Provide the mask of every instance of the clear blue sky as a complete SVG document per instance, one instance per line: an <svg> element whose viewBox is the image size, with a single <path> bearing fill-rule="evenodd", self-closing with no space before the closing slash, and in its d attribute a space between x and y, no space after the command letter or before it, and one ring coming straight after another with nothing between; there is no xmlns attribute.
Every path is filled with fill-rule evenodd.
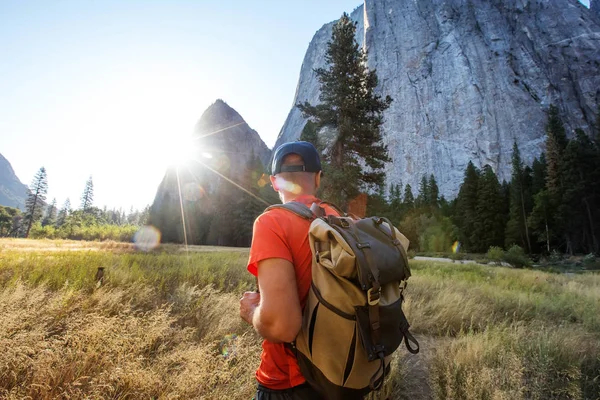
<svg viewBox="0 0 600 400"><path fill-rule="evenodd" d="M0 151L11 163L21 181L28 185L41 165L47 168L49 185L48 201L55 197L60 206L68 196L74 206L78 206L87 178L92 175L95 188L95 206L139 208L151 203L169 162L176 158L202 112L217 98L222 98L238 111L271 148L291 107L304 54L313 35L322 25L357 7L362 0L246 1L217 1L199 0L177 1L42 1L0 0Z"/></svg>

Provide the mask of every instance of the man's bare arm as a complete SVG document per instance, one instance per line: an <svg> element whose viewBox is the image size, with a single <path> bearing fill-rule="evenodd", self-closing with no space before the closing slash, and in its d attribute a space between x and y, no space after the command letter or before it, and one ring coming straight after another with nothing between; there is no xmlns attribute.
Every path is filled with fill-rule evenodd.
<svg viewBox="0 0 600 400"><path fill-rule="evenodd" d="M302 311L300 305L294 268L292 263L284 259L272 258L258 262L258 279L260 291L260 295L249 293L245 293L241 301L241 314L243 318L252 324L258 333L264 338L273 343L290 342L295 339L301 327L302 319Z"/></svg>

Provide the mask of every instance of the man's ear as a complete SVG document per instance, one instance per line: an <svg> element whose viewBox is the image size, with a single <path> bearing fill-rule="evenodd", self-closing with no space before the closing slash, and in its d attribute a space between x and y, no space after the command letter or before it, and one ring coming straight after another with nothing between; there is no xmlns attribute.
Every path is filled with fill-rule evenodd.
<svg viewBox="0 0 600 400"><path fill-rule="evenodd" d="M276 182L277 181L275 176L274 175L270 175L270 180L272 188L273 186L274 191L278 192L279 190L279 189Z"/></svg>
<svg viewBox="0 0 600 400"><path fill-rule="evenodd" d="M315 186L317 190L320 187L322 175L323 174L322 171L319 171L319 172L315 174Z"/></svg>

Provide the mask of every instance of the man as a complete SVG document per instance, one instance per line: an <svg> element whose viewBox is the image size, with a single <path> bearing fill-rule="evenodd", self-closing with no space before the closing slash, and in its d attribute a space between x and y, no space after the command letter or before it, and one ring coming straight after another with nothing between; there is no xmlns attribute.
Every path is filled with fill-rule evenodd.
<svg viewBox="0 0 600 400"><path fill-rule="evenodd" d="M271 399L321 399L318 393L307 384L301 373L293 351L285 344L295 340L302 323L302 312L311 283L312 256L308 240L309 221L283 209L272 209L262 214L255 220L248 269L258 280L259 292L245 292L240 302L240 314L264 339L260 365L256 373L258 384L256 400ZM311 143L298 141L281 145L275 152L272 164L271 184L283 203L294 201L310 206L321 201L315 197L322 175L319 154ZM337 214L331 207L323 206L327 214Z"/></svg>

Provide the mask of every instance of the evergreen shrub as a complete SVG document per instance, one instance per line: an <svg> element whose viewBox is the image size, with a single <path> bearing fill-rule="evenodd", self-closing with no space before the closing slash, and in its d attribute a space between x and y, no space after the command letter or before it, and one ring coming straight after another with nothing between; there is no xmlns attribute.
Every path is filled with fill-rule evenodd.
<svg viewBox="0 0 600 400"><path fill-rule="evenodd" d="M582 262L583 263L583 267L588 270L600 270L600 259L597 257L592 253L590 253L583 257Z"/></svg>
<svg viewBox="0 0 600 400"><path fill-rule="evenodd" d="M502 248L501 248L497 246L490 246L486 255L486 259L491 262L500 263L503 259L505 254Z"/></svg>
<svg viewBox="0 0 600 400"><path fill-rule="evenodd" d="M524 251L521 247L517 245L513 245L505 252L503 257L504 261L508 263L512 266L516 268L530 267L532 263L530 259L527 256Z"/></svg>

